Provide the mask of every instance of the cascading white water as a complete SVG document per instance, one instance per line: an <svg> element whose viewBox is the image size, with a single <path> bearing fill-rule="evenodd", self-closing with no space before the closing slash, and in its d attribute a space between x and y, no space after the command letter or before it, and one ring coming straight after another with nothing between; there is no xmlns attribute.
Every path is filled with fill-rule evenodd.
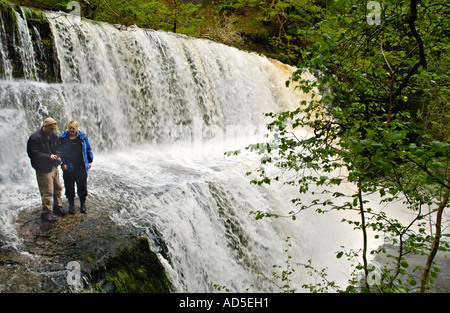
<svg viewBox="0 0 450 313"><path fill-rule="evenodd" d="M311 259L321 266L328 266L340 244L353 241L333 218L305 215L296 222L284 219L256 220L248 213L259 210L288 212L292 209L290 201L296 191L280 186L257 187L250 185L244 173L255 168L258 160L249 155L232 158L223 157L223 151L241 148L252 142L261 141L265 122L263 113L284 110L297 106L303 96L285 87L285 82L293 69L267 58L208 41L133 27L123 31L106 23L97 23L61 13L46 13L54 38L61 76L61 82L49 83L39 80L31 58L33 47L29 45L20 46L28 52L23 56L24 79L15 81L6 65L0 84L0 174L1 209L0 224L2 240L20 248L20 240L14 230L13 221L19 210L36 210L39 206L39 197L33 171L25 152L26 140L48 113L60 121L60 132L69 119L79 120L81 130L87 133L94 148L95 160L89 179L90 196L113 205L111 217L117 224L132 225L148 237L157 251L164 245L168 250L161 259L177 292L197 292L214 291L214 284L225 286L234 291L279 291L258 272L270 277L274 265L284 265L287 259L285 239L290 236L292 247L288 253L296 263ZM298 288L308 279L298 270L292 285ZM332 279L342 279L340 270L337 264ZM29 42L29 32L23 32L21 44ZM2 48L1 55L6 57L7 51Z"/></svg>

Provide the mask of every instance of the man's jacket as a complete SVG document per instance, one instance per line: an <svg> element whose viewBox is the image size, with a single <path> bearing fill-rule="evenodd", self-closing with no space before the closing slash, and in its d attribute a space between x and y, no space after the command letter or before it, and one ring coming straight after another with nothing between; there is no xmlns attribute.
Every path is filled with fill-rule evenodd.
<svg viewBox="0 0 450 313"><path fill-rule="evenodd" d="M53 133L47 135L41 128L30 136L27 143L27 153L31 161L32 167L37 171L43 173L48 173L52 171L53 167L58 165L59 162L50 160L50 155L55 154L60 158L62 153L60 141L57 135Z"/></svg>

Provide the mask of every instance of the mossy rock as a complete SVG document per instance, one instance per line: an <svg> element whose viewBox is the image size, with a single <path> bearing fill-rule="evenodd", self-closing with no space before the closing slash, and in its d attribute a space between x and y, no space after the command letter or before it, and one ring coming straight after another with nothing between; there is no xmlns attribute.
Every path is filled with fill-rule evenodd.
<svg viewBox="0 0 450 313"><path fill-rule="evenodd" d="M91 273L91 283L94 291L107 292L132 293L170 293L173 289L171 284L165 273L165 271L156 254L150 250L148 240L142 237L138 237L131 247L126 247L122 250L118 251L116 255L107 259L104 265L95 269Z"/></svg>
<svg viewBox="0 0 450 313"><path fill-rule="evenodd" d="M6 1L0 0L0 14L3 21L4 33L1 34L2 38L2 43L6 48L7 54L7 58L12 67L12 78L17 79L21 79L25 78L24 68L22 57L16 46L20 41L16 13L26 20L28 29L33 47L33 51L35 60L36 74L30 79L41 81L52 82L61 82L60 68L53 36L50 25L43 12L37 9L24 7L20 7L16 4L12 4ZM4 64L0 60L0 73L4 72Z"/></svg>
<svg viewBox="0 0 450 313"><path fill-rule="evenodd" d="M161 244L157 237L139 237L137 229L116 224L111 218L111 214L119 209L104 199L100 200L92 195L88 200L88 214L76 214L58 218L57 223L43 223L40 217L41 211L39 207L31 210L25 210L20 212L15 223L18 235L22 239L19 252L5 244L0 246L0 292L61 293L71 292L140 293L167 293L172 292L172 285L158 257L150 248L149 241L157 245ZM78 262L81 270L81 285L73 286L69 285L67 280L69 273L68 264L73 261ZM159 247L161 256L165 258L163 251L168 248Z"/></svg>

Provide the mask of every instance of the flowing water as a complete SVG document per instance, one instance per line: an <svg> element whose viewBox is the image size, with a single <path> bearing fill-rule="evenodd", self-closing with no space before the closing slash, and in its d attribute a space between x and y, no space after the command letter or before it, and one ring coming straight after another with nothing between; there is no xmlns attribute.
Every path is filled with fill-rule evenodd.
<svg viewBox="0 0 450 313"><path fill-rule="evenodd" d="M54 42L57 77L49 83L36 65L41 53L38 46L31 38L40 32L36 27L31 33L25 15L16 12L18 39L16 50L23 68L21 79L13 78L13 61L9 59L2 26L0 98L0 228L2 241L20 250L21 241L13 224L19 211L39 209L40 202L34 174L26 154L26 142L29 135L37 129L45 116L51 115L60 122L58 132L62 131L69 120L75 119L80 122L80 129L88 135L94 150L94 161L88 184L91 197L115 207L110 216L118 224L138 229L149 238L155 251L166 250L159 255L177 292L205 292L214 290L214 283L235 291L280 291L277 287L262 276L272 277L273 265L284 265L289 254L294 262L306 262L309 258L317 268L330 267L330 279L344 281L348 275L348 264L336 260L334 254L340 245L356 245L360 240L333 216L306 212L295 222L285 218L256 220L249 212L259 210L283 214L294 209L289 199L296 197L296 191L279 185L260 187L251 185L245 173L258 167L258 158L250 154L226 158L223 152L244 147L248 144L264 140L264 112L277 112L295 107L306 96L285 87L285 82L294 69L264 57L205 40L189 38L175 34L132 27L125 30L103 23L96 23L70 15L46 12ZM298 268L291 286L297 289L308 280L308 276ZM285 253L287 236L293 246Z"/></svg>

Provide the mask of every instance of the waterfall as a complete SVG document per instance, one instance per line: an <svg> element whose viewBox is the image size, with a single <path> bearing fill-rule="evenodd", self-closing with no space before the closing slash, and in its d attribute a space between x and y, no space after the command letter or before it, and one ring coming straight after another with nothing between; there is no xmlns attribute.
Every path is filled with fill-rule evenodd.
<svg viewBox="0 0 450 313"><path fill-rule="evenodd" d="M59 133L72 118L80 121L80 130L88 134L95 157L88 184L90 197L111 205L110 219L121 225L131 225L149 238L153 250L157 251L177 292L214 292L214 283L236 291L280 291L264 276L270 276L274 265L284 265L287 259L285 239L290 236L292 247L287 251L296 263L312 258L319 266L327 266L342 242L335 234L354 242L332 217L306 215L297 221L274 219L255 220L250 211L288 212L293 209L290 201L297 191L276 185L261 187L250 185L245 173L257 167L258 159L251 155L228 158L223 155L224 151L242 148L248 144L263 140L265 120L263 113L292 109L306 96L286 87L285 82L294 69L270 59L210 41L164 32L131 27L127 29L104 23L98 23L62 13L45 12L43 18L48 22L49 32L45 36L35 22L27 19L25 12L15 10L14 51L4 34L8 26L2 17L1 23L0 66L0 194L0 220L1 240L20 249L20 242L13 224L18 212L25 210L39 210L40 203L33 170L26 155L26 142L29 135L37 129L45 116L50 115L59 121ZM299 288L308 278L298 270L292 287ZM335 279L347 275L337 266Z"/></svg>

